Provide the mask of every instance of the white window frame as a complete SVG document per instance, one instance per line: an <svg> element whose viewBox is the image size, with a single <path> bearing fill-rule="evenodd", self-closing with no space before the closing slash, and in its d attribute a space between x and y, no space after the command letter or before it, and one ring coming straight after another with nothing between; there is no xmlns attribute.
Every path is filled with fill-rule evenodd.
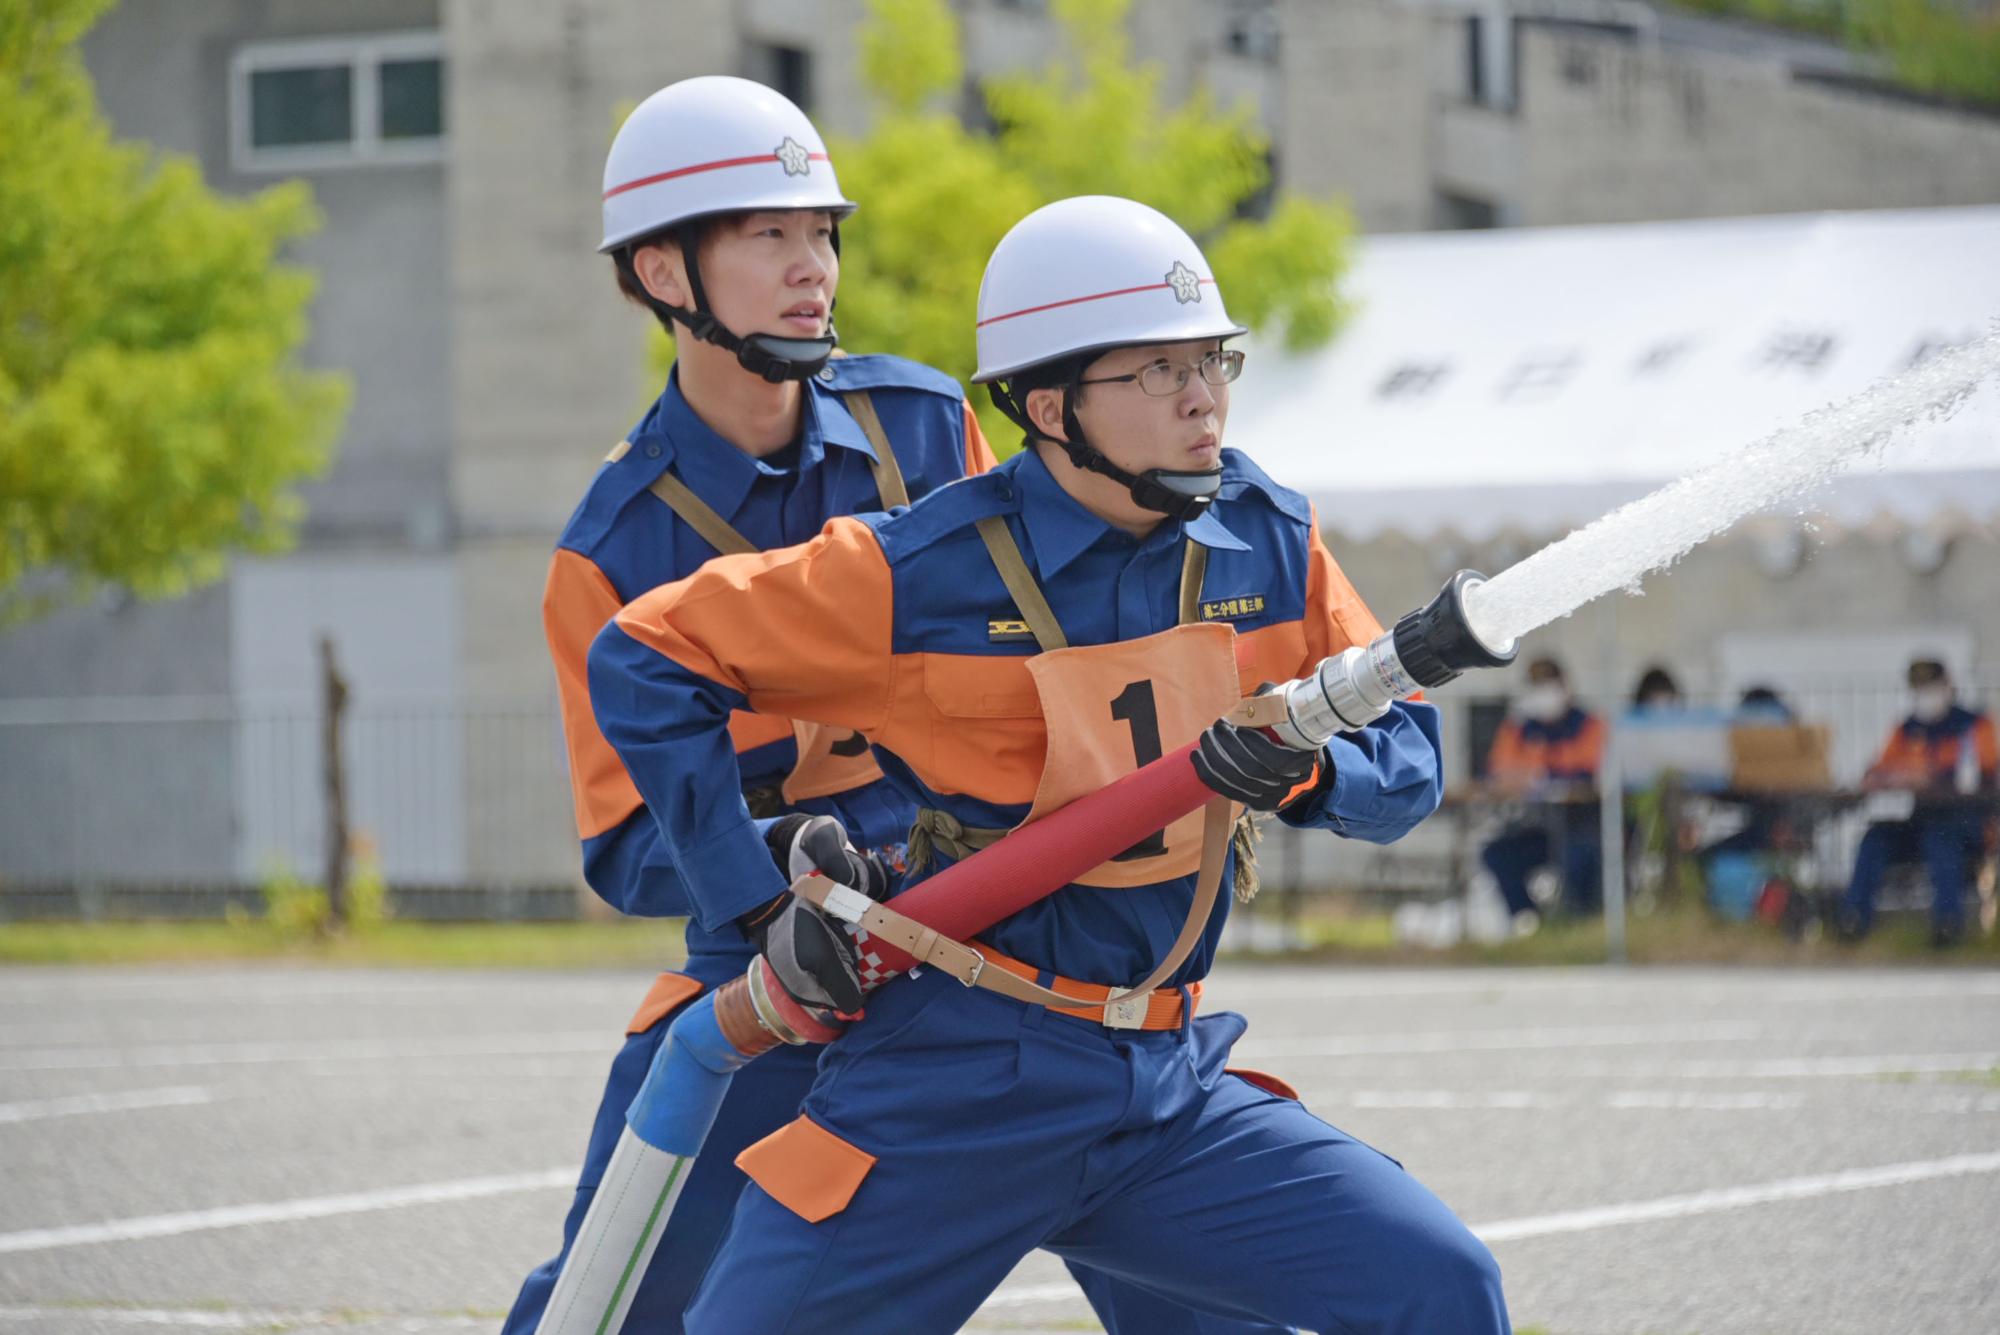
<svg viewBox="0 0 2000 1335"><path fill-rule="evenodd" d="M442 33L434 30L251 42L238 48L231 57L228 96L229 145L232 169L243 174L393 165L428 165L443 162L449 130L435 137L385 140L379 135L380 65L386 61L445 58ZM351 70L352 87L350 137L343 143L256 148L251 142L251 83L253 74L268 71L345 65Z"/></svg>

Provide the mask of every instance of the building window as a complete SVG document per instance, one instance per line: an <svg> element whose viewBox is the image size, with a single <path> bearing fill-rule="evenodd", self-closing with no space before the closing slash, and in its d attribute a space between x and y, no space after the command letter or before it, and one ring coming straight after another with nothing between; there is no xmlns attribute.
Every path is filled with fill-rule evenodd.
<svg viewBox="0 0 2000 1335"><path fill-rule="evenodd" d="M258 42L240 47L232 58L229 103L231 163L238 172L280 171L355 166L441 162L444 137L444 66L441 37L431 32Z"/></svg>
<svg viewBox="0 0 2000 1335"><path fill-rule="evenodd" d="M747 76L778 91L802 109L810 112L812 108L812 53L805 49L780 44L752 43L748 58Z"/></svg>
<svg viewBox="0 0 2000 1335"><path fill-rule="evenodd" d="M1280 57L1282 42L1281 20L1272 0L1236 0L1225 22L1224 45L1232 54L1265 63L1277 63Z"/></svg>
<svg viewBox="0 0 2000 1335"><path fill-rule="evenodd" d="M1445 230L1471 230L1496 228L1501 225L1499 206L1493 201L1454 191L1440 190L1436 193L1435 209L1436 227Z"/></svg>

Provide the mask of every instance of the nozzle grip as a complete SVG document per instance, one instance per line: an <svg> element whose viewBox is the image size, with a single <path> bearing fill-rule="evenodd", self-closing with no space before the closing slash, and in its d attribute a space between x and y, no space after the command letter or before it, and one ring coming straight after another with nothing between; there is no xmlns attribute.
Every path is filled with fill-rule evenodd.
<svg viewBox="0 0 2000 1335"><path fill-rule="evenodd" d="M1468 668L1505 666L1513 661L1519 649L1516 641L1497 651L1484 644L1472 630L1465 608L1466 591L1484 582L1486 577L1468 568L1453 575L1430 604L1399 619L1392 633L1396 657L1410 677L1425 689L1444 685Z"/></svg>

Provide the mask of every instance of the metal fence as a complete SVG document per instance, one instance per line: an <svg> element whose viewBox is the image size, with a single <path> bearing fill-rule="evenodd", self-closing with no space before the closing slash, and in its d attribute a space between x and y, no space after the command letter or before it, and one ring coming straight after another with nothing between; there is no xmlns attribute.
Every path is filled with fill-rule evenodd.
<svg viewBox="0 0 2000 1335"><path fill-rule="evenodd" d="M321 718L306 699L245 706L213 699L83 700L0 703L0 915L218 916L232 903L260 904L260 886L282 875L317 882L327 859ZM551 708L539 701L480 704L408 700L357 704L349 710L343 736L350 834L357 864L380 871L397 912L412 917L573 916L576 911L577 855L558 724Z"/></svg>
<svg viewBox="0 0 2000 1335"><path fill-rule="evenodd" d="M256 910L264 883L282 874L316 882L325 861L320 717L304 698L247 705L216 699L53 700L0 702L0 917L216 917L233 904ZM349 819L361 859L381 871L395 912L409 918L572 918L583 901L559 722L548 700L504 700L476 703L416 699L359 701L349 711L345 737ZM1286 920L1310 897L1358 893L1378 903L1397 896L1440 897L1458 893L1467 858L1444 822L1434 822L1391 848L1352 844L1270 822L1261 849L1266 892L1245 920ZM1801 721L1827 723L1832 733L1834 782L1853 784L1907 706L1905 692L1878 682L1822 681L1787 690ZM1469 773L1474 699L1443 692L1451 776ZM1851 855L1859 818L1832 825L1822 857L1830 869ZM2000 699L2000 681L1987 681L1965 698Z"/></svg>

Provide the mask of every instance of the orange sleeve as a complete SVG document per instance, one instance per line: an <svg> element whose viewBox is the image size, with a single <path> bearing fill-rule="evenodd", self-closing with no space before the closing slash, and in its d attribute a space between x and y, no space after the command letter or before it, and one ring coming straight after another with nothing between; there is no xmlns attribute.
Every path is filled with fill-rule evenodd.
<svg viewBox="0 0 2000 1335"><path fill-rule="evenodd" d="M1573 754L1570 759L1573 763L1564 767L1585 769L1593 776L1600 772L1607 731L1603 718L1593 715L1587 719L1583 728L1572 744Z"/></svg>
<svg viewBox="0 0 2000 1335"><path fill-rule="evenodd" d="M1491 743L1487 763L1487 773L1492 777L1509 776L1532 777L1538 773L1540 767L1524 744L1519 723L1512 719L1504 720Z"/></svg>
<svg viewBox="0 0 2000 1335"><path fill-rule="evenodd" d="M1975 721L1972 731L1972 738L1978 767L1982 775L1991 780L2000 769L2000 733L1996 733L1996 724L1990 715L1982 715Z"/></svg>
<svg viewBox="0 0 2000 1335"><path fill-rule="evenodd" d="M977 416L968 400L962 400L962 409L964 421L964 444L965 476L970 477L979 475L997 466L997 459L984 435Z"/></svg>
<svg viewBox="0 0 2000 1335"><path fill-rule="evenodd" d="M892 689L893 586L887 561L871 529L855 518L832 519L818 537L800 546L712 559L692 576L642 594L617 615L616 623L629 637L698 676L741 692L757 712L872 732L884 722Z"/></svg>
<svg viewBox="0 0 2000 1335"><path fill-rule="evenodd" d="M1870 776L1882 778L1907 778L1924 770L1924 757L1920 748L1913 748L1905 738L1902 727L1898 725L1889 735L1878 758L1868 772Z"/></svg>
<svg viewBox="0 0 2000 1335"><path fill-rule="evenodd" d="M551 562L542 604L544 630L555 671L579 837L586 840L616 826L641 805L641 797L623 765L599 729L591 705L586 672L586 655L596 635L619 611L621 603L607 576L587 557L567 549L558 549Z"/></svg>
<svg viewBox="0 0 2000 1335"><path fill-rule="evenodd" d="M1354 646L1366 646L1382 633L1383 627L1345 576L1321 538L1315 509L1308 539L1308 576L1304 622L1307 656L1299 671L1308 671L1324 658Z"/></svg>

